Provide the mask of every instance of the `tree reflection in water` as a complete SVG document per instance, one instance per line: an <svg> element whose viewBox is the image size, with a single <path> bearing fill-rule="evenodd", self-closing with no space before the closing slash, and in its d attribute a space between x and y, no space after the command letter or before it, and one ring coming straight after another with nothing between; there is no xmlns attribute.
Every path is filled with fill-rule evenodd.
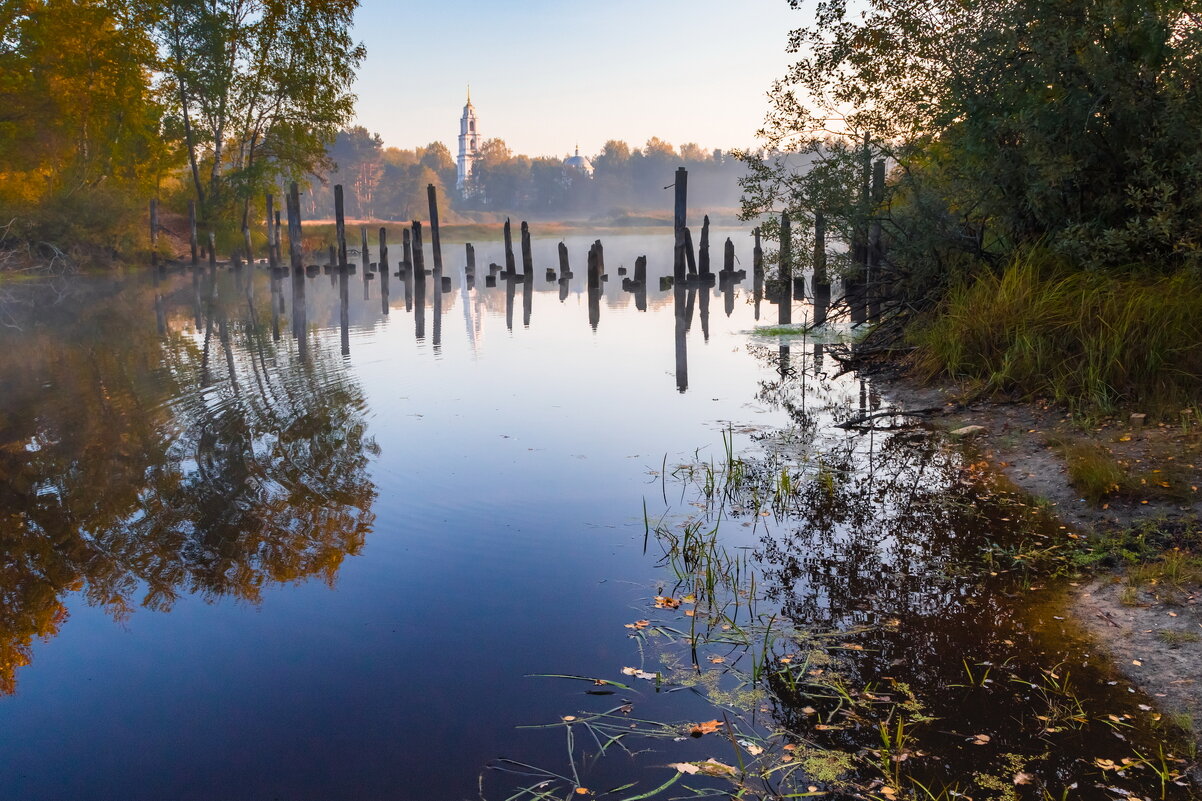
<svg viewBox="0 0 1202 801"><path fill-rule="evenodd" d="M139 606L165 611L186 594L259 603L264 587L317 577L331 586L345 557L359 552L373 523L374 488L366 468L378 449L367 433L364 395L335 354L316 342L304 348L273 338L274 299L282 297L278 286L258 300L246 284L227 274L193 282L183 278L174 294L158 297L163 288L126 287L122 292L80 281L79 294L43 308L37 288L5 312L20 325L4 334L0 358L0 480L0 550L0 692L13 693L18 669L30 661L35 639L54 636L67 616L67 596L76 592L120 620ZM167 336L157 333L165 316Z"/></svg>

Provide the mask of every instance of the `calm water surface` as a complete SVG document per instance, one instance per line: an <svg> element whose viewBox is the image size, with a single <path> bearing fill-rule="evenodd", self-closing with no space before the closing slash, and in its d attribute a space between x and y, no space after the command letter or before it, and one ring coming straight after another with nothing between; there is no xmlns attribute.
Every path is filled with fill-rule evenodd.
<svg viewBox="0 0 1202 801"><path fill-rule="evenodd" d="M9 286L0 314L0 537L5 549L0 574L0 797L19 799L456 799L477 797L480 770L498 755L549 766L563 764L563 739L518 726L556 719L593 700L578 683L528 677L548 673L614 677L641 658L624 624L642 616L665 575L645 546L644 501L652 515L682 515L690 500L660 469L723 457L723 431L733 430L739 449L782 427L804 448L820 441L841 454L847 494L836 505L797 511L802 527L736 526L767 567L773 602L813 627L846 628L897 615L906 627L881 641L879 671L957 672L965 640L1001 657L1029 621L1003 602L978 605L952 576L969 546L931 532L955 530L959 512L914 501L968 486L964 464L927 443L847 434L832 423L881 406L874 389L806 344L750 336L749 330L777 319L778 308L757 295L751 278L729 288L661 292L657 276L670 272L671 242L664 236L620 236L605 241L608 281L598 293L585 287L585 237L567 240L578 276L569 285L543 280L558 243L535 239L535 281L482 286L487 263L503 261L499 243L476 244L481 280L469 289L462 277L462 246L444 245L452 289L361 274L274 279L262 271L72 278L68 282ZM692 720L712 712L697 693L649 693L639 699L642 716ZM589 784L663 780L664 755L599 764ZM648 291L624 291L616 268L650 256ZM730 231L738 251L749 262L748 233ZM686 742L688 758L711 754Z"/></svg>

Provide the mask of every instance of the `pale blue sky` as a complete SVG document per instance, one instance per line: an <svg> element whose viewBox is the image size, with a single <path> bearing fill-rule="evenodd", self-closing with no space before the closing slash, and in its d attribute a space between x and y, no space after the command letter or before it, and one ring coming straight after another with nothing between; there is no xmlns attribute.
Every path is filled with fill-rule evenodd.
<svg viewBox="0 0 1202 801"><path fill-rule="evenodd" d="M654 134L676 145L692 140L709 149L752 145L767 108L765 94L773 80L782 76L790 60L784 51L789 29L799 27L809 10L791 11L786 0L650 0L491 2L479 1L403 3L385 0L363 0L356 18L355 35L369 50L357 81L358 123L382 135L387 145L408 148L440 139L454 152L466 86L469 81L483 136L503 138L514 151L534 155L567 155L578 140L583 154L594 154L608 138L624 139L637 147Z"/></svg>

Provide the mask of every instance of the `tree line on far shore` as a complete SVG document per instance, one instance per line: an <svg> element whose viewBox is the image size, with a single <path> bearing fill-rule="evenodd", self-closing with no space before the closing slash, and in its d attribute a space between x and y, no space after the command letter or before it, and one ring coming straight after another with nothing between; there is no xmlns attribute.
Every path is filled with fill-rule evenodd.
<svg viewBox="0 0 1202 801"><path fill-rule="evenodd" d="M453 214L475 220L493 214L520 214L535 218L584 218L670 210L672 199L666 187L678 165L689 169L690 202L697 208L733 208L739 204L739 181L746 173L745 165L722 150L705 150L693 142L676 147L654 136L641 148L619 140L608 140L598 154L590 156L592 175L566 165L563 157L516 155L501 138L485 140L471 177L463 192L456 190L457 166L452 152L440 141L409 150L386 146L381 137L358 125L341 130L327 153L330 167L315 175L303 204L308 217L327 218L333 215L332 183L344 185L348 214L355 218L400 221L425 217L428 185L433 184Z"/></svg>

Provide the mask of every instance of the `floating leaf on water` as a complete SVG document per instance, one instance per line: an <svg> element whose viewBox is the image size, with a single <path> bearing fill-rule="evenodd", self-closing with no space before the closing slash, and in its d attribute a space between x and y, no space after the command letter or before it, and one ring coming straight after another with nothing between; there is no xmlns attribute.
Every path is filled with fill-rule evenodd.
<svg viewBox="0 0 1202 801"><path fill-rule="evenodd" d="M671 609L677 609L681 604L681 600L666 596L656 596L654 600L654 605L656 608Z"/></svg>
<svg viewBox="0 0 1202 801"><path fill-rule="evenodd" d="M708 733L716 732L720 727L724 725L722 721L712 720L695 724L689 728L689 735L692 737L700 737Z"/></svg>
<svg viewBox="0 0 1202 801"><path fill-rule="evenodd" d="M982 746L988 744L992 739L990 735L984 734L977 734L968 739L972 744Z"/></svg>
<svg viewBox="0 0 1202 801"><path fill-rule="evenodd" d="M739 740L738 742L750 755L757 756L763 753L764 748L748 740Z"/></svg>
<svg viewBox="0 0 1202 801"><path fill-rule="evenodd" d="M645 671L632 667L623 667L621 671L623 674L646 680L653 680L656 678L657 674Z"/></svg>

